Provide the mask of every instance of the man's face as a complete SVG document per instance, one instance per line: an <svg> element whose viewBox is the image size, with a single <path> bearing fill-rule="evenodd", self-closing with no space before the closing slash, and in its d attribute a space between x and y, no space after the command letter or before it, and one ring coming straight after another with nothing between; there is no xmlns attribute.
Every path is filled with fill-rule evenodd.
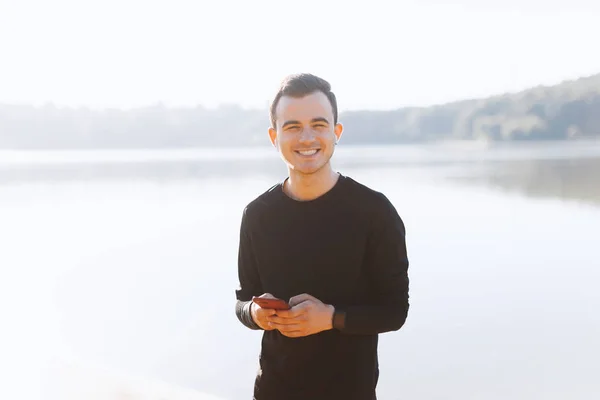
<svg viewBox="0 0 600 400"><path fill-rule="evenodd" d="M303 174L314 174L328 164L334 152L335 141L342 135L342 124L334 124L334 120L332 107L325 93L318 91L301 98L297 98L285 96L281 97L275 110L276 122L276 129L269 129L270 138L273 144L279 151L282 157L290 169Z"/></svg>

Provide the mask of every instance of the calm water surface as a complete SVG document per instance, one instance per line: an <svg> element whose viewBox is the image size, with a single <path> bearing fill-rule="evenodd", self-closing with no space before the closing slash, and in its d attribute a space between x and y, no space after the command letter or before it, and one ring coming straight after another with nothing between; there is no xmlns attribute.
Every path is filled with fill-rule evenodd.
<svg viewBox="0 0 600 400"><path fill-rule="evenodd" d="M88 375L103 370L191 390L169 398L250 399L261 335L243 328L233 314L239 221L244 205L285 175L280 159L269 147L254 150L110 151L82 152L0 152L0 310L6 316L0 349L4 355L0 372L11 377L2 390L16 390L26 398L66 398L65 392L80 398L167 398L157 396L136 397L130 380L114 387L101 386L90 389ZM404 329L380 337L381 376L379 390L380 399L590 399L599 394L600 326L599 307L600 147L599 143L485 147L461 145L339 149L334 166L341 172L385 193L395 204L406 224L411 277L411 310Z"/></svg>

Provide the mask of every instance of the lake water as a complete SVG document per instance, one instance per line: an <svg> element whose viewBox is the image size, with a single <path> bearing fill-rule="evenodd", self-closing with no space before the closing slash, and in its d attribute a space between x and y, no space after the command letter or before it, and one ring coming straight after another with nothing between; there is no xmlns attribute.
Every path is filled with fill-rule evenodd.
<svg viewBox="0 0 600 400"><path fill-rule="evenodd" d="M0 151L0 309L2 317L0 376L7 378L0 388L1 398L80 399L250 399L260 344L260 333L244 329L234 315L238 229L243 206L286 174L276 152L266 147L249 149L26 152ZM600 281L600 142L484 146L475 144L449 144L424 146L340 147L334 157L334 168L384 193L392 200L405 222L410 263L411 307L407 323L400 331L381 335L379 399L589 399L600 394L600 292L597 288Z"/></svg>

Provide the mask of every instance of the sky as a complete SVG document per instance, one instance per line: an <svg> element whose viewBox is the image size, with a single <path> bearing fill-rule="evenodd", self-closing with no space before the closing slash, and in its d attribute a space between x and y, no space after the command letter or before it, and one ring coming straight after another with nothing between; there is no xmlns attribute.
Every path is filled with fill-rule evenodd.
<svg viewBox="0 0 600 400"><path fill-rule="evenodd" d="M247 108L266 108L284 76L298 72L312 72L328 80L337 96L340 109L391 109L408 106L423 106L516 91L541 84L548 85L600 72L600 56L595 38L600 38L600 1L506 0L501 1L471 0L328 1L166 0L161 2L130 0L75 1L61 0L0 0L0 103L41 105L131 108L150 105L215 107L221 104L238 104Z"/></svg>

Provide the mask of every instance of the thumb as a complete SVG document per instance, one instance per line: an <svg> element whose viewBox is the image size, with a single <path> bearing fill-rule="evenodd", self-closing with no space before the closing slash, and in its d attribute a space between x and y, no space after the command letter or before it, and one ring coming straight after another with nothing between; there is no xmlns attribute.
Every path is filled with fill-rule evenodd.
<svg viewBox="0 0 600 400"><path fill-rule="evenodd" d="M292 307L305 301L312 300L317 300L316 298L308 294L304 293L290 298L289 303Z"/></svg>

